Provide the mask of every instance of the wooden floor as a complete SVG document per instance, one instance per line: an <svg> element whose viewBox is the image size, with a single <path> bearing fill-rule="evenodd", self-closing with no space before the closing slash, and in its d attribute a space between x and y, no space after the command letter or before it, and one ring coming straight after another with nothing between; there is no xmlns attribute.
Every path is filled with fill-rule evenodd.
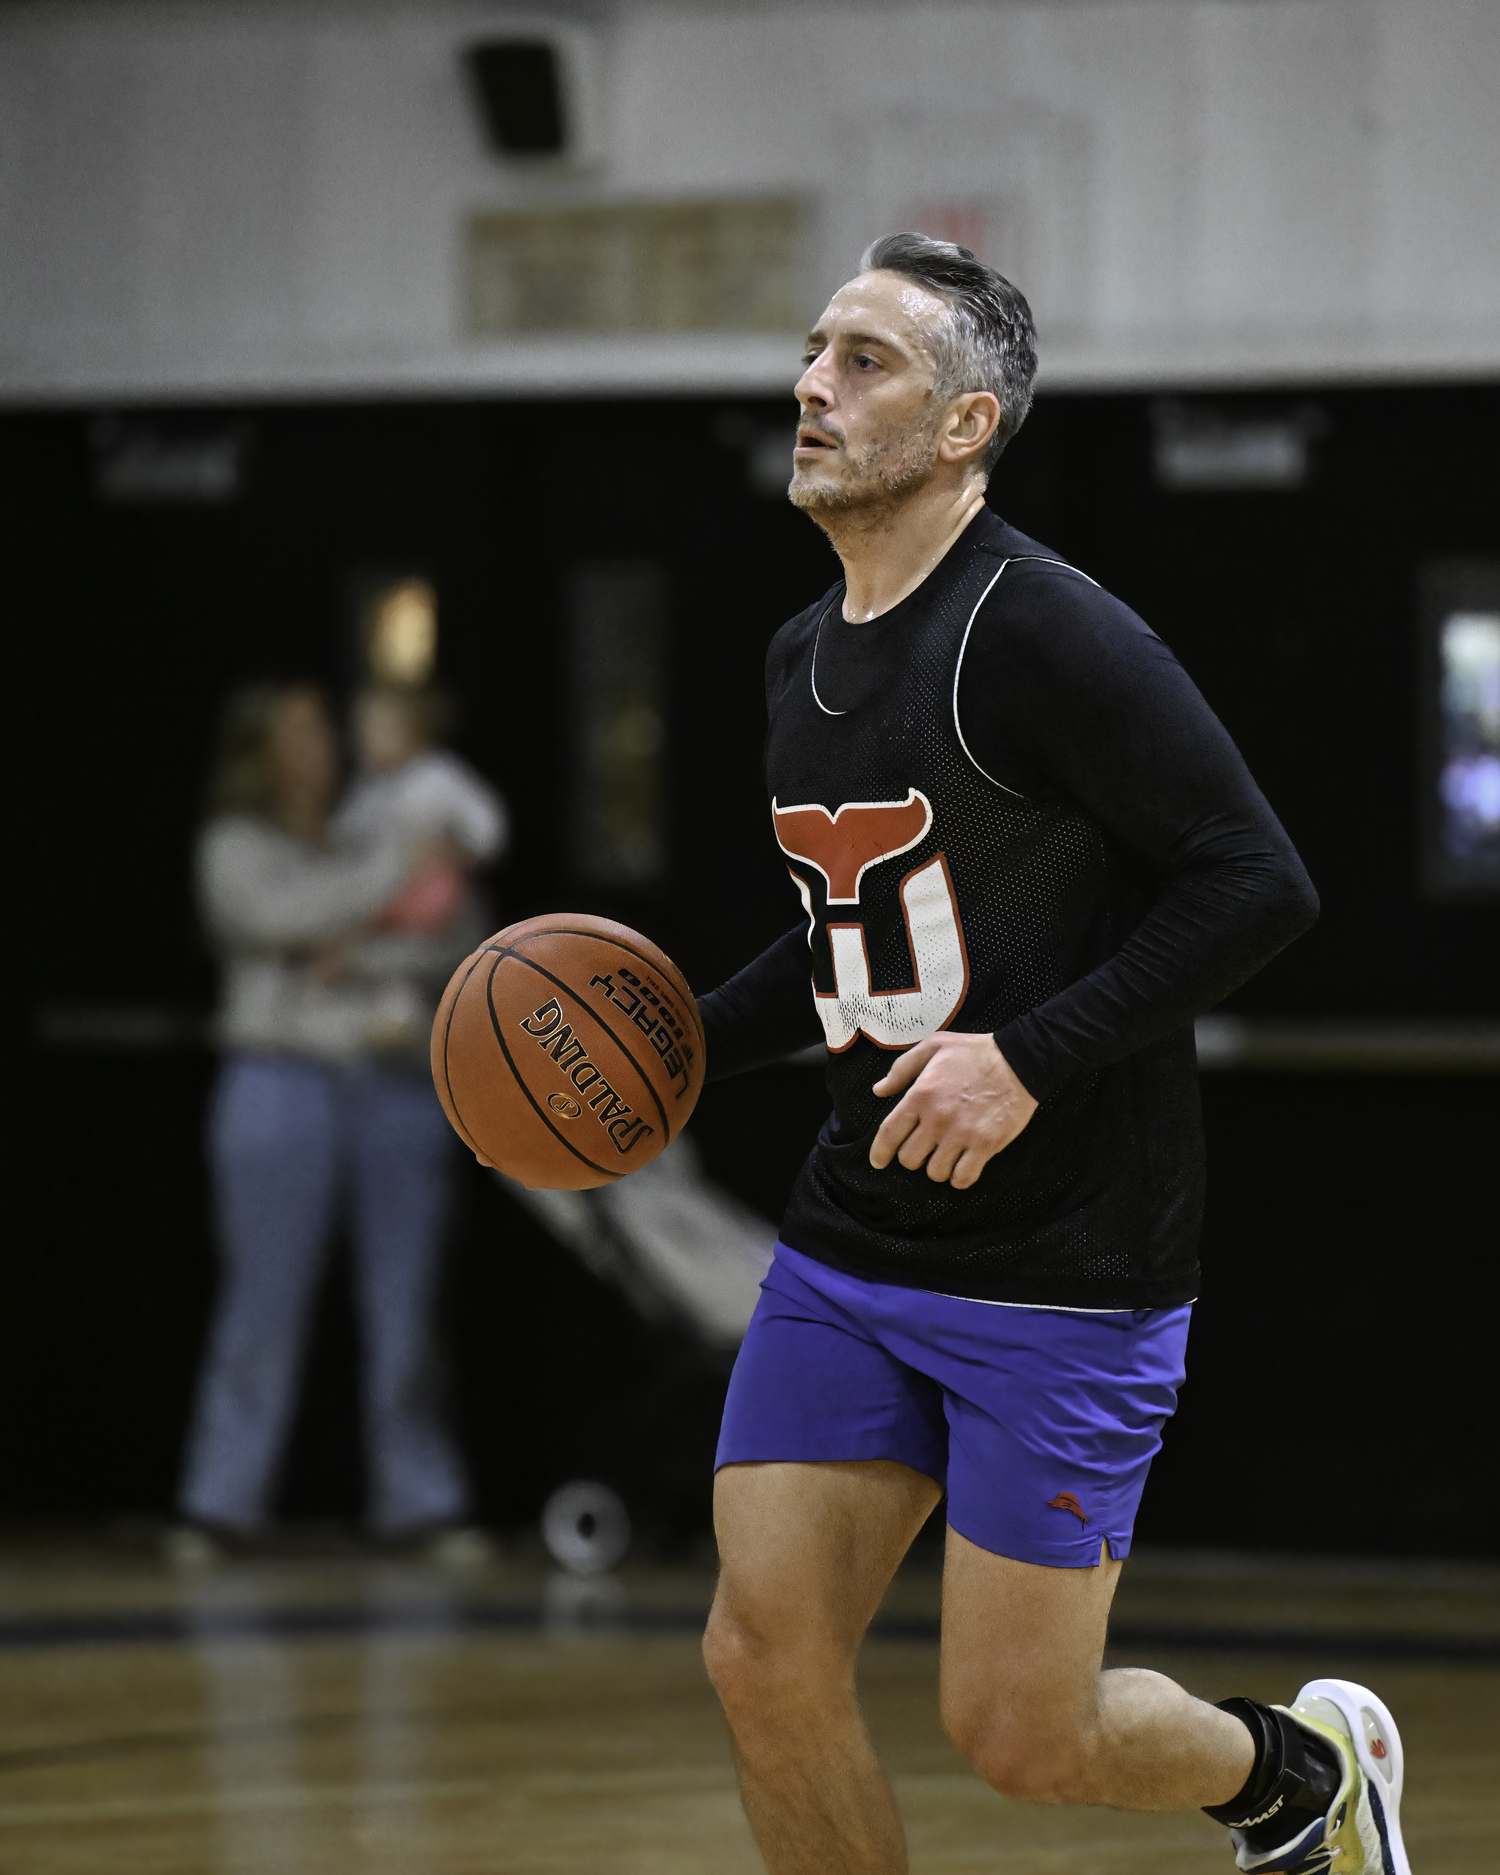
<svg viewBox="0 0 1500 1875"><path fill-rule="evenodd" d="M736 1802L723 1729L701 1671L694 1630L712 1585L705 1571L627 1570L620 1583L582 1592L522 1559L466 1576L347 1557L293 1557L174 1577L143 1542L16 1540L0 1545L0 1875L346 1875L746 1875L761 1867ZM1304 1678L1331 1670L1374 1683L1395 1711L1409 1747L1408 1841L1418 1875L1494 1875L1500 1868L1500 1571L1289 1569L1223 1559L1159 1557L1131 1563L1118 1608L1119 1664L1157 1664L1203 1694L1289 1699ZM915 1569L894 1588L883 1635L867 1644L864 1696L908 1821L917 1875L991 1870L1026 1875L1172 1875L1233 1868L1223 1832L1198 1814L1155 1817L1018 1807L986 1790L942 1741L935 1720L934 1576Z"/></svg>

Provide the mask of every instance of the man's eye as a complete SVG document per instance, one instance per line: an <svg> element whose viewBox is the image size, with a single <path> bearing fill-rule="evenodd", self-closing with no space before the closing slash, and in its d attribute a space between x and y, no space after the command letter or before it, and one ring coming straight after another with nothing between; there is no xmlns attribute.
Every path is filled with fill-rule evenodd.
<svg viewBox="0 0 1500 1875"><path fill-rule="evenodd" d="M867 354L856 355L855 363L861 370L878 368L878 361Z"/></svg>

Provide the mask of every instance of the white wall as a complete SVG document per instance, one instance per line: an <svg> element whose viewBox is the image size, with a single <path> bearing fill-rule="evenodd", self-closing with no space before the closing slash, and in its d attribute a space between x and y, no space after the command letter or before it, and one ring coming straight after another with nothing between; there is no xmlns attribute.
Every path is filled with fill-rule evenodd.
<svg viewBox="0 0 1500 1875"><path fill-rule="evenodd" d="M462 232L472 210L555 200L799 192L810 201L809 316L870 236L937 202L985 209L995 258L1033 295L1042 323L1044 373L1056 385L1500 374L1500 0L1000 0L974 5L627 0L594 7L596 165L543 179L487 155L460 75L460 48L518 14L482 0L340 5L337 0L53 0L0 11L0 398L15 401L359 391L783 387L792 376L794 337L474 340L462 332Z"/></svg>

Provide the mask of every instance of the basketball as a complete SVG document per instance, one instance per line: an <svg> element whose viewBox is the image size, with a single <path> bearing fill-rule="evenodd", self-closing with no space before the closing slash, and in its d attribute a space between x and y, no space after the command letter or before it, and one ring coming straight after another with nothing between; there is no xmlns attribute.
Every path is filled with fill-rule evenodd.
<svg viewBox="0 0 1500 1875"><path fill-rule="evenodd" d="M582 1189L606 1185L651 1162L683 1130L702 1089L705 1061L702 1027L694 999L682 975L658 947L626 926L588 914L554 914L524 920L497 933L460 965L443 995L432 1030L431 1057L434 1082L450 1123L475 1154L530 1189Z"/></svg>

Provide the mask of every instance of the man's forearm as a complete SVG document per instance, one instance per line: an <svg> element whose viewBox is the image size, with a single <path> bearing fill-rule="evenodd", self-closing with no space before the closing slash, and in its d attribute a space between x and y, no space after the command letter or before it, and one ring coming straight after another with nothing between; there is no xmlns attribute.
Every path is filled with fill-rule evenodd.
<svg viewBox="0 0 1500 1875"><path fill-rule="evenodd" d="M716 1081L773 1063L824 1039L812 997L811 966L805 924L799 924L723 985L697 999L705 1030L708 1081Z"/></svg>
<svg viewBox="0 0 1500 1875"><path fill-rule="evenodd" d="M1123 1057L1186 1026L1237 988L1312 924L1319 908L1313 885L1290 845L1282 849L1172 878L1121 949L1093 972L997 1032L996 1043L1019 1079L1038 1100L1047 1098L1076 1073Z"/></svg>

